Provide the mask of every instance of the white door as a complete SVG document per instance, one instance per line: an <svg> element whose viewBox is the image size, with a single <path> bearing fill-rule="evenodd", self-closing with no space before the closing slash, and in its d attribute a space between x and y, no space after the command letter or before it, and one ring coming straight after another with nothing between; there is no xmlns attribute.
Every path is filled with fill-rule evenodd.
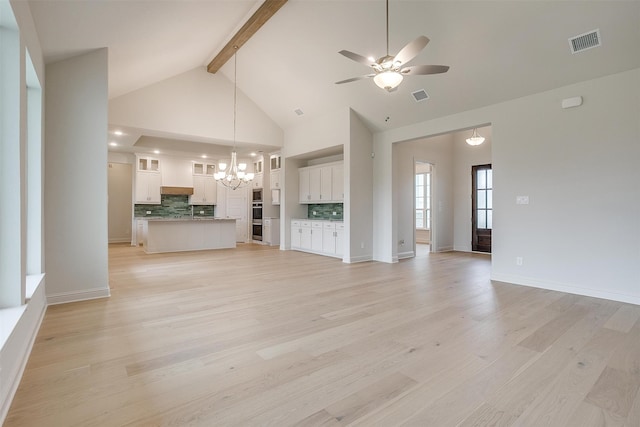
<svg viewBox="0 0 640 427"><path fill-rule="evenodd" d="M245 187L227 191L227 207L226 205L227 216L236 219L236 242L248 242L248 212L249 208L248 203L247 189L251 187Z"/></svg>

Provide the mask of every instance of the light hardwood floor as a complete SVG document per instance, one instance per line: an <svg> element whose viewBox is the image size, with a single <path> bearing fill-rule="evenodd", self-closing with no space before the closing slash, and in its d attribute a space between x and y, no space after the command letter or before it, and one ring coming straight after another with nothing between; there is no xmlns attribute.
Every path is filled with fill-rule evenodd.
<svg viewBox="0 0 640 427"><path fill-rule="evenodd" d="M174 254L145 255L141 249L120 245L110 247L111 298L49 307L5 426L291 426L399 426L640 426L640 306L499 283L489 282L490 258L477 254L426 254L396 264L370 263L347 265L336 259L254 245L241 245L238 249Z"/></svg>

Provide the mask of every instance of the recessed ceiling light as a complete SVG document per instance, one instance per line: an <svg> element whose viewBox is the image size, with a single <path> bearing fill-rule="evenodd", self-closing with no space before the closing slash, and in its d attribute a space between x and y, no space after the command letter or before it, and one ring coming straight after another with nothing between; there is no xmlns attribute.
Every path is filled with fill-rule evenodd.
<svg viewBox="0 0 640 427"><path fill-rule="evenodd" d="M123 132L118 130L114 131L114 134L118 136L122 136L123 134Z"/></svg>
<svg viewBox="0 0 640 427"><path fill-rule="evenodd" d="M115 142L110 142L109 145L112 146L117 146L119 145Z"/></svg>
<svg viewBox="0 0 640 427"><path fill-rule="evenodd" d="M256 155L256 153L255 152L251 152L250 155L250 156L255 157Z"/></svg>
<svg viewBox="0 0 640 427"><path fill-rule="evenodd" d="M203 154L201 157L201 158L206 159L207 157L208 156Z"/></svg>
<svg viewBox="0 0 640 427"><path fill-rule="evenodd" d="M155 154L159 154L161 152L159 150L155 150L153 151Z"/></svg>

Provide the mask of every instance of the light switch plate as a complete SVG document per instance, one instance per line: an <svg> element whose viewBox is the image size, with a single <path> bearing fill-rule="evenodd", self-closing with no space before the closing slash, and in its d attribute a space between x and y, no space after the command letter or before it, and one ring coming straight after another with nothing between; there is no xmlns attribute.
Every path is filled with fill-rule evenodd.
<svg viewBox="0 0 640 427"><path fill-rule="evenodd" d="M516 204L521 205L528 205L529 203L529 197L527 196L517 196L516 199Z"/></svg>

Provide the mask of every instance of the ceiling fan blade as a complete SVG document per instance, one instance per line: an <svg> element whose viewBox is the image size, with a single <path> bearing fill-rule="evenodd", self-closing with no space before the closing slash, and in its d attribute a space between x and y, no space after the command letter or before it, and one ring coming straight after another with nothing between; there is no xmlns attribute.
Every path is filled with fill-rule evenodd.
<svg viewBox="0 0 640 427"><path fill-rule="evenodd" d="M424 75L444 73L448 71L450 67L441 65L415 65L417 66L412 66L404 68L400 72L406 75Z"/></svg>
<svg viewBox="0 0 640 427"><path fill-rule="evenodd" d="M338 53L352 60L363 64L369 67L371 67L373 63L370 60L363 56L346 50L342 50L338 52Z"/></svg>
<svg viewBox="0 0 640 427"><path fill-rule="evenodd" d="M355 81L366 78L370 78L375 76L375 74L369 74L367 75L359 76L336 82L334 83L336 84L340 84L347 83Z"/></svg>
<svg viewBox="0 0 640 427"><path fill-rule="evenodd" d="M406 64L418 55L430 41L426 36L420 36L403 47L398 54L394 57L394 62L398 61L402 64Z"/></svg>

